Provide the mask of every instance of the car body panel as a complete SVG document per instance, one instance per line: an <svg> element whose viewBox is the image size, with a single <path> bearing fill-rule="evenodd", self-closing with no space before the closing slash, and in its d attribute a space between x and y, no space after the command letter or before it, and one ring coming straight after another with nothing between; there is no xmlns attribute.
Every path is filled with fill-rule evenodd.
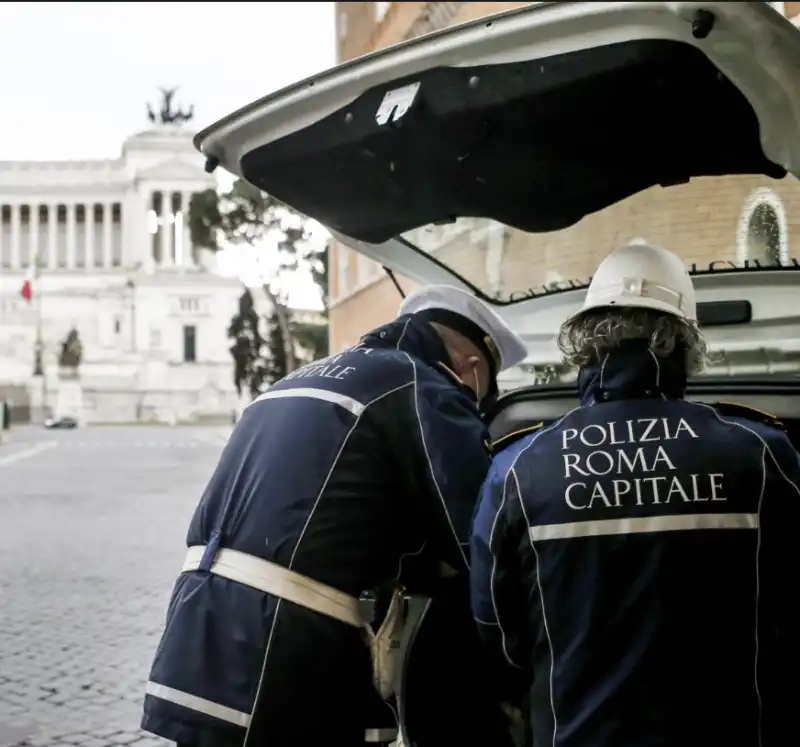
<svg viewBox="0 0 800 747"><path fill-rule="evenodd" d="M202 153L217 160L226 170L241 177L241 158L253 149L302 130L356 100L365 90L441 66L481 66L541 58L576 50L604 46L630 39L668 39L696 46L742 91L757 114L762 132L762 143L766 156L796 175L800 175L800 144L794 136L800 124L800 47L797 43L800 32L765 2L552 2L538 3L463 24L399 44L343 64L274 93L227 116L196 135L194 143ZM691 18L699 10L711 11L721 20L720 27L705 39L693 38Z"/></svg>
<svg viewBox="0 0 800 747"><path fill-rule="evenodd" d="M696 177L756 173L776 178L800 171L800 146L795 135L800 125L800 31L765 3L597 3L565 2L530 6L466 24L361 58L262 100L201 132L194 141L202 152L266 192L348 238L375 244L423 225L452 222L461 217L490 218L527 232L556 231L652 186L684 183Z"/></svg>

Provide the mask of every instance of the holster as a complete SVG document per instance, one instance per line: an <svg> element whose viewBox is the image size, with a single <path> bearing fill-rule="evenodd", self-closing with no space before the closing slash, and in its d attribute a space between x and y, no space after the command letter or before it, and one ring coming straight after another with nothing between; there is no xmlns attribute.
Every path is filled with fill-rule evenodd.
<svg viewBox="0 0 800 747"><path fill-rule="evenodd" d="M405 621L405 589L400 585L392 590L382 621L376 631L370 623L365 625L372 661L373 683L377 691L383 700L389 701L395 693L395 685L401 660L401 651Z"/></svg>

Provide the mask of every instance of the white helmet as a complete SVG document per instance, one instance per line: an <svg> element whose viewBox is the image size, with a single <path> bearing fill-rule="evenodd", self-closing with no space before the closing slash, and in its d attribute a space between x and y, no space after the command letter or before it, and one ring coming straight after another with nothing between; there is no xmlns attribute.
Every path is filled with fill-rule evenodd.
<svg viewBox="0 0 800 747"><path fill-rule="evenodd" d="M631 307L652 309L668 313L691 322L697 321L695 293L691 277L682 260L676 255L660 247L642 243L631 243L612 252L601 262L592 278L582 308L570 320L582 313L594 309L612 307Z"/></svg>

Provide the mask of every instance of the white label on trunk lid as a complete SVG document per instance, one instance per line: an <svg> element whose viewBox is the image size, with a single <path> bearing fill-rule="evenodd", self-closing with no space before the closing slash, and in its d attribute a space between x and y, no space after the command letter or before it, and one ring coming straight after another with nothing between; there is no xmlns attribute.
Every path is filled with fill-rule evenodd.
<svg viewBox="0 0 800 747"><path fill-rule="evenodd" d="M376 122L380 125L384 125L391 122L396 122L404 116L412 105L420 86L420 82L417 82L392 90L386 93L375 115Z"/></svg>

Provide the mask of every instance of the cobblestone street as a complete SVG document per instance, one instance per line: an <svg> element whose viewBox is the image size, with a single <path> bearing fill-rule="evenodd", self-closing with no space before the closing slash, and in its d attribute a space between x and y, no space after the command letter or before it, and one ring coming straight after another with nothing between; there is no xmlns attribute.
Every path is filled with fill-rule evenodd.
<svg viewBox="0 0 800 747"><path fill-rule="evenodd" d="M63 431L19 427L10 443L0 449L0 747L44 747L70 744L78 747L151 746L167 744L138 730L145 680L161 629L168 596L185 552L184 538L188 520L223 445L224 430L208 428L100 427Z"/></svg>

